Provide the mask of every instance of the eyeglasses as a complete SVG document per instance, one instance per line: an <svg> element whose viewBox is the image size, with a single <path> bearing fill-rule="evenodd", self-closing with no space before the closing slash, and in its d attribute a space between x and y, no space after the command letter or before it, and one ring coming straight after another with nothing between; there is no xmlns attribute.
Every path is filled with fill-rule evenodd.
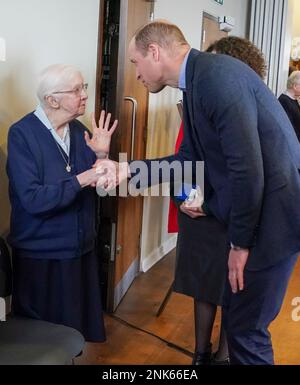
<svg viewBox="0 0 300 385"><path fill-rule="evenodd" d="M88 88L88 83L84 83L86 84L82 84L71 90L67 90L59 91L52 92L52 94L56 94L69 93L73 93L77 96L81 95L81 94L83 91L86 92Z"/></svg>

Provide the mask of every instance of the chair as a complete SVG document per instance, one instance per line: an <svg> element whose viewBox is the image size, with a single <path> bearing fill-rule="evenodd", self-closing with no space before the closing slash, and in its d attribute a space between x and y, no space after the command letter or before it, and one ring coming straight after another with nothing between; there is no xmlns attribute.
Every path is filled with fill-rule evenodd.
<svg viewBox="0 0 300 385"><path fill-rule="evenodd" d="M0 365L64 365L73 363L74 358L82 353L84 345L84 339L80 332L67 326L59 325L44 321L10 315L8 315L5 321L0 322ZM4 240L0 237L0 297L4 298L10 296L12 291L12 272L10 255L6 244Z"/></svg>

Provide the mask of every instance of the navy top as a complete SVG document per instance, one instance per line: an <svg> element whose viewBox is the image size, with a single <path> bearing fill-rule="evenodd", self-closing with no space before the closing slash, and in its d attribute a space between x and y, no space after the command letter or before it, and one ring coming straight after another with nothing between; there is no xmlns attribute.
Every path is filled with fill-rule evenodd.
<svg viewBox="0 0 300 385"><path fill-rule="evenodd" d="M291 98L287 95L283 94L278 99L281 104L285 110L294 128L296 134L299 141L300 143L300 106L297 100Z"/></svg>
<svg viewBox="0 0 300 385"><path fill-rule="evenodd" d="M96 159L95 155L86 144L84 138L85 125L76 120L70 122L70 153L71 173L67 172L65 162L51 133L34 114L30 113L12 126L9 131L8 138L8 151L7 172L9 179L9 191L11 206L11 226L8 240L12 248L18 249L18 254L25 257L48 259L67 259L77 257L90 251L94 248L95 232L95 203L96 195L93 189L89 187L82 189L75 175L90 169Z"/></svg>

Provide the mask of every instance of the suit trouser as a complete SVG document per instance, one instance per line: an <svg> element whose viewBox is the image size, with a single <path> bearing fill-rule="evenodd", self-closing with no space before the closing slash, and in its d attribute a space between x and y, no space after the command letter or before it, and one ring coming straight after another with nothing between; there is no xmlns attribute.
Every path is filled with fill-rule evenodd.
<svg viewBox="0 0 300 385"><path fill-rule="evenodd" d="M294 255L269 268L257 271L250 271L245 269L244 276L245 289L237 294L233 294L230 287L229 282L227 282L224 295L223 312L223 321L227 334L230 360L233 365L274 365L273 351L270 334L268 330L269 325L276 317L280 311L290 276L297 259L298 255Z"/></svg>

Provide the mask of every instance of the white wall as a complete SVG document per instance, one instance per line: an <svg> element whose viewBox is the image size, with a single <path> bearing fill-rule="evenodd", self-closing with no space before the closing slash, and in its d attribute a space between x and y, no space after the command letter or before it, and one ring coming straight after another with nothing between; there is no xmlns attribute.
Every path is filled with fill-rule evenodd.
<svg viewBox="0 0 300 385"><path fill-rule="evenodd" d="M245 37L247 30L248 6L250 0L224 0L224 5L222 6L217 3L213 0L158 0L155 5L155 18L164 18L178 25L183 31L188 42L195 48L200 48L202 25L202 13L204 11L216 17L221 16L230 16L235 18L236 24L232 34L243 37Z"/></svg>
<svg viewBox="0 0 300 385"><path fill-rule="evenodd" d="M89 102L86 117L82 119L87 124L89 112L94 110L96 64L98 29L99 0L53 0L49 1L33 0L0 0L0 37L5 37L7 48L7 62L0 62L0 234L7 233L9 224L9 207L7 193L7 180L5 172L7 131L10 125L21 117L35 108L36 104L35 90L37 75L45 66L55 63L63 63L72 64L80 69L89 85Z"/></svg>
<svg viewBox="0 0 300 385"><path fill-rule="evenodd" d="M293 15L292 32L292 36L295 37L300 37L300 1L298 0L291 0L292 5L293 9Z"/></svg>
<svg viewBox="0 0 300 385"><path fill-rule="evenodd" d="M289 60L290 58L292 49L298 48L297 49L296 51L299 58L299 45L297 44L298 45L292 47L292 42L294 38L297 38L297 41L300 37L300 1L298 0L289 0L289 5L291 13L291 17L292 23L291 21L289 28L290 36L290 52L288 52L289 56ZM297 63L299 69L299 60Z"/></svg>
<svg viewBox="0 0 300 385"><path fill-rule="evenodd" d="M280 68L281 72L279 74L279 86L277 94L278 98L280 94L286 90L287 78L288 80L289 67L291 51L292 44L292 40L295 32L296 34L298 29L300 33L300 29L294 24L300 21L300 14L299 16L300 8L299 0L288 0L287 5L287 10L286 19L283 24L285 32L283 41L284 47L281 54L280 63L281 67Z"/></svg>
<svg viewBox="0 0 300 385"><path fill-rule="evenodd" d="M158 0L155 4L154 17L166 19L176 24L180 27L191 46L198 49L200 48L202 29L202 15L204 11L214 16L230 16L234 18L236 25L231 34L243 37L246 37L248 30L248 12L249 0L224 0L224 5L222 6L212 0ZM173 153L179 126L179 118L176 107L176 103L181 97L180 91L176 90L168 89L157 95L150 95L149 106L148 134L147 147L147 157L154 157L163 156ZM174 247L176 243L176 236L167 233L167 219L169 202L169 198L153 198L149 197L144 199L143 231L142 236L142 250L141 270L145 271L155 263ZM169 138L168 142L161 141L161 137L165 138L167 136Z"/></svg>

